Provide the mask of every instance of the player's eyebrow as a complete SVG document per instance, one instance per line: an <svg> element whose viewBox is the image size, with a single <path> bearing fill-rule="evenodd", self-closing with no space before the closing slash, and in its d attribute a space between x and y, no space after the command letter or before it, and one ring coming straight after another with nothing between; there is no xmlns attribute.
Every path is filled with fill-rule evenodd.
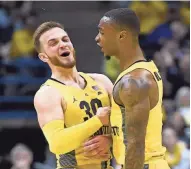
<svg viewBox="0 0 191 169"><path fill-rule="evenodd" d="M49 39L48 42L49 43L52 41L56 41L58 39L55 38L51 38L53 39ZM66 35L62 37L62 39L65 38L69 37Z"/></svg>

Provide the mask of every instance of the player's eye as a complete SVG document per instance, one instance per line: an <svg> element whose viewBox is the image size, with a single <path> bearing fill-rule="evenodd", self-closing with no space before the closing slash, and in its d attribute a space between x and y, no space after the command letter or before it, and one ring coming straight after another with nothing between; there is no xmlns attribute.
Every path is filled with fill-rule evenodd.
<svg viewBox="0 0 191 169"><path fill-rule="evenodd" d="M65 42L69 42L70 41L69 38L63 38L62 41Z"/></svg>
<svg viewBox="0 0 191 169"><path fill-rule="evenodd" d="M55 46L57 43L57 41L52 41L48 44L51 46Z"/></svg>

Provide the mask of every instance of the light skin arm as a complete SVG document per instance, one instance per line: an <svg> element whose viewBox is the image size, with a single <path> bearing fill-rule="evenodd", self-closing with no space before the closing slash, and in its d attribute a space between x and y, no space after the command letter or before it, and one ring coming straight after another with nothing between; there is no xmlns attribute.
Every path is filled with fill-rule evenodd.
<svg viewBox="0 0 191 169"><path fill-rule="evenodd" d="M34 98L34 105L37 112L38 121L41 128L46 124L51 121L56 120L63 120L64 122L64 113L66 109L67 105L67 104L64 99L56 89L49 86L44 86L37 92ZM106 107L101 107L103 108L98 108L96 115L99 119L103 125L106 124L108 124L109 118L109 114L110 108Z"/></svg>
<svg viewBox="0 0 191 169"><path fill-rule="evenodd" d="M41 128L46 124L49 122L53 120L64 120L64 112L66 108L66 104L57 90L49 86L44 86L37 92L34 98L34 105L37 112L38 121Z"/></svg>
<svg viewBox="0 0 191 169"><path fill-rule="evenodd" d="M136 75L128 75L124 76L120 83L118 91L119 96L121 101L125 108L125 115L127 138L127 146L125 160L125 169L143 169L144 164L145 144L146 129L148 121L150 108L149 93L149 86L150 88L149 80L144 77L141 77Z"/></svg>
<svg viewBox="0 0 191 169"><path fill-rule="evenodd" d="M100 158L100 156L103 157L108 158L109 156L110 146L111 148L112 142L112 138L111 136L107 136L99 135L100 136L96 136L88 141L84 144L84 152L87 157L92 158ZM105 88L108 93L109 98L113 97L112 96L113 85L109 78L104 75L100 74L88 74L103 87Z"/></svg>
<svg viewBox="0 0 191 169"><path fill-rule="evenodd" d="M109 122L109 112L110 108L104 107L98 109L96 115L98 117L92 118L84 122L71 127L65 128L64 127L64 113L66 108L66 104L63 99L63 97L59 94L57 90L51 87L45 86L39 90L35 96L34 101L35 108L37 112L38 120L41 128L49 144L50 149L53 153L62 154L73 150L77 148L82 144L84 140L89 138L92 135L103 125L107 125ZM68 138L73 137L76 132L75 138L79 141L78 142L74 142L69 145L71 146L68 146ZM59 124L59 126L57 125L51 126L49 125L53 123ZM63 124L57 123L58 121L55 120L61 120L61 123L63 120ZM47 131L47 125L50 127L48 127L49 131ZM89 131L84 133L87 129L89 129ZM63 140L63 143L62 141L58 140ZM78 134L81 133L83 134Z"/></svg>

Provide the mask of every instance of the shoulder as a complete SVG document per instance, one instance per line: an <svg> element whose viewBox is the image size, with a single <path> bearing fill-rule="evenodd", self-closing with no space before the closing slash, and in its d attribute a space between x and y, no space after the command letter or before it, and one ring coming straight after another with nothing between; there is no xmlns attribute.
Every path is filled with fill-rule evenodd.
<svg viewBox="0 0 191 169"><path fill-rule="evenodd" d="M89 76L93 78L96 82L100 83L109 93L112 93L113 88L113 84L109 78L105 75L104 74L92 73L88 73Z"/></svg>
<svg viewBox="0 0 191 169"><path fill-rule="evenodd" d="M88 73L88 75L94 79L94 80L106 83L111 84L112 84L111 80L105 75L104 74L92 73Z"/></svg>
<svg viewBox="0 0 191 169"><path fill-rule="evenodd" d="M151 84L153 80L152 74L146 70L142 69L137 69L123 76L121 80L120 81L121 86L124 88L129 88L129 87L133 89L137 89L136 88L149 90L149 89L151 86Z"/></svg>
<svg viewBox="0 0 191 169"><path fill-rule="evenodd" d="M64 114L66 107L65 102L63 102L63 98L62 97L56 89L51 86L42 86L37 92L34 98L34 106L37 113L38 121L40 125L40 127L42 127L47 123L53 120L62 119L64 119Z"/></svg>
<svg viewBox="0 0 191 169"><path fill-rule="evenodd" d="M58 91L54 88L50 86L44 86L40 88L36 93L34 97L34 106L37 107L42 107L49 106L53 104L62 98Z"/></svg>
<svg viewBox="0 0 191 169"><path fill-rule="evenodd" d="M147 70L141 69L137 69L131 72L126 75L125 74L119 82L119 94L122 98L122 100L127 100L128 103L130 101L126 98L130 98L131 102L134 103L138 102L138 101L143 99L144 98L149 96L149 91L151 87L152 83L152 79L153 79L152 75Z"/></svg>

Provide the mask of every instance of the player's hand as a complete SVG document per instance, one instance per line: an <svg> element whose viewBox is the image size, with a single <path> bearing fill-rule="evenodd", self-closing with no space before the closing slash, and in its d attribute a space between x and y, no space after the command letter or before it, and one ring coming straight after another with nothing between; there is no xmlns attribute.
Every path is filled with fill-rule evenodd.
<svg viewBox="0 0 191 169"><path fill-rule="evenodd" d="M84 149L83 147L84 153L84 155L89 158L102 158L106 159L106 160L110 158L110 148L112 143L112 139L111 136L98 135L100 136L96 136L84 143Z"/></svg>
<svg viewBox="0 0 191 169"><path fill-rule="evenodd" d="M97 113L96 114L104 126L105 125L109 125L110 120L110 116L111 108L109 107L101 107L97 109Z"/></svg>

